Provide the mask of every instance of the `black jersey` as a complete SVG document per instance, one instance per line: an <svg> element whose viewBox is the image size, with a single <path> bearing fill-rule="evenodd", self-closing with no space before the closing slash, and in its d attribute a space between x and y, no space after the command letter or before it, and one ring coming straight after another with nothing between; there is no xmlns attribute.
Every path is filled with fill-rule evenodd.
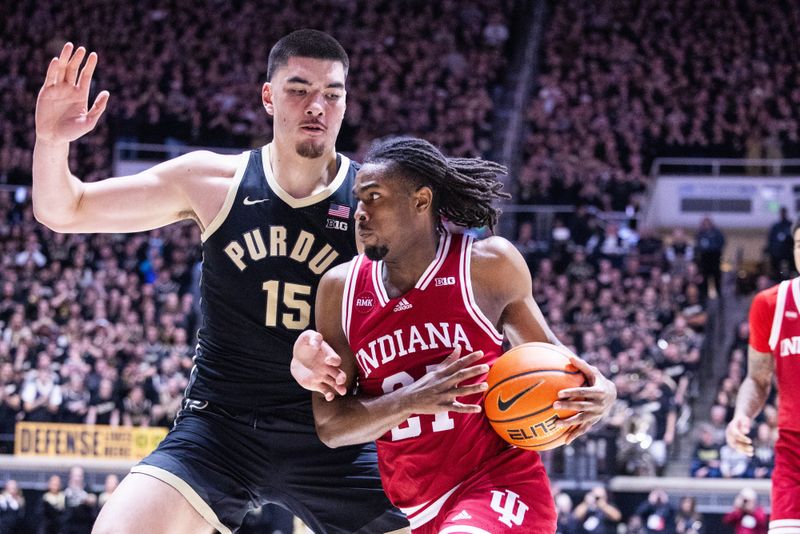
<svg viewBox="0 0 800 534"><path fill-rule="evenodd" d="M340 154L338 158L338 173L325 190L304 199L294 199L279 186L272 173L268 146L245 154L220 212L203 233L203 261L200 299L205 322L199 331L195 360L186 397L239 408L297 407L310 416L310 394L299 386L289 372L293 344L303 329L314 328L313 310L318 282L327 270L352 258L356 253L354 226L355 202L352 189L358 165Z"/></svg>

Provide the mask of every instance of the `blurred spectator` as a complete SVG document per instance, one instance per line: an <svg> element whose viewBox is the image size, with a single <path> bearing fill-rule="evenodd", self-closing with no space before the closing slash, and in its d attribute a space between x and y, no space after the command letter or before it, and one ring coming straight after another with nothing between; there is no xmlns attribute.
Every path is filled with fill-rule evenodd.
<svg viewBox="0 0 800 534"><path fill-rule="evenodd" d="M572 512L573 508L573 503L571 497L566 493L558 491L554 496L555 503L557 514L557 525L556 534L578 534L581 532L577 521Z"/></svg>
<svg viewBox="0 0 800 534"><path fill-rule="evenodd" d="M72 372L69 376L68 383L62 387L62 401L60 418L61 422L66 423L80 424L85 422L89 407L90 401L90 394L86 387L84 376L78 372Z"/></svg>
<svg viewBox="0 0 800 534"><path fill-rule="evenodd" d="M721 463L721 451L722 441L717 440L711 426L707 424L703 424L700 428L699 433L699 440L694 452L691 460L690 471L691 476L699 478L717 478L721 477L720 465Z"/></svg>
<svg viewBox="0 0 800 534"><path fill-rule="evenodd" d="M713 222L709 216L702 219L695 238L697 246L698 263L703 279L703 285L700 289L701 295L716 298L721 292L721 261L726 239L722 232ZM712 291L709 280L713 283L714 291Z"/></svg>
<svg viewBox="0 0 800 534"><path fill-rule="evenodd" d="M152 402L146 397L142 386L137 385L132 388L130 392L123 400L123 404L122 420L124 426L150 426L152 414Z"/></svg>
<svg viewBox="0 0 800 534"><path fill-rule="evenodd" d="M750 457L743 453L738 451L726 444L723 444L720 450L720 472L723 478L741 478L750 476L749 470L751 462Z"/></svg>
<svg viewBox="0 0 800 534"><path fill-rule="evenodd" d="M104 491L99 494L98 498L98 510L103 507L108 500L119 484L119 479L117 475L112 473L107 475L105 479L104 487Z"/></svg>
<svg viewBox="0 0 800 534"><path fill-rule="evenodd" d="M92 396L88 410L86 422L89 424L99 424L116 426L120 424L120 418L119 401L115 398L113 382L107 378L103 378L100 382L97 392Z"/></svg>
<svg viewBox="0 0 800 534"><path fill-rule="evenodd" d="M61 476L53 475L48 480L47 491L43 494L41 502L41 511L38 515L40 519L39 534L60 534L63 523L65 508L65 494L62 488Z"/></svg>
<svg viewBox="0 0 800 534"><path fill-rule="evenodd" d="M793 242L791 233L792 221L789 219L787 209L781 206L780 211L779 220L771 226L768 235L766 250L770 264L770 275L772 279L777 281L791 278L794 270L793 265Z"/></svg>
<svg viewBox="0 0 800 534"><path fill-rule="evenodd" d="M750 488L743 488L736 497L733 504L733 509L723 517L723 523L733 526L735 534L767 534L768 521L766 512L758 503L758 497L755 491Z"/></svg>
<svg viewBox="0 0 800 534"><path fill-rule="evenodd" d="M21 409L20 388L12 364L7 362L0 364L0 454L11 454L13 451L13 438L15 423L24 415Z"/></svg>
<svg viewBox="0 0 800 534"><path fill-rule="evenodd" d="M696 509L696 501L695 497L685 496L681 498L678 509L676 513L676 526L675 530L676 534L705 534L705 529L703 521L703 516Z"/></svg>
<svg viewBox="0 0 800 534"><path fill-rule="evenodd" d="M753 478L768 479L771 477L775 462L775 453L774 449L776 441L774 433L768 424L763 422L758 424L755 438L753 444L754 452L749 471Z"/></svg>
<svg viewBox="0 0 800 534"><path fill-rule="evenodd" d="M614 534L617 530L616 526L623 517L619 509L609 502L607 491L604 486L597 486L585 494L583 501L576 506L572 514L580 528L578 532L582 534Z"/></svg>
<svg viewBox="0 0 800 534"><path fill-rule="evenodd" d="M641 503L635 511L635 515L639 517L645 533L650 534L674 534L676 525L675 516L676 515L674 507L670 504L669 499L665 491L660 489L654 489L649 494L647 500Z"/></svg>
<svg viewBox="0 0 800 534"><path fill-rule="evenodd" d="M25 419L29 421L42 422L55 422L62 403L62 395L61 388L58 384L58 377L51 367L51 360L47 354L41 353L37 359L37 368L28 374L22 389L21 398L26 415Z"/></svg>
<svg viewBox="0 0 800 534"><path fill-rule="evenodd" d="M64 492L65 498L64 534L90 534L97 513L96 507L97 497L85 489L84 472L83 468L75 466L70 469L68 484Z"/></svg>
<svg viewBox="0 0 800 534"><path fill-rule="evenodd" d="M25 519L26 508L25 507L25 499L15 480L11 479L6 481L3 492L0 495L0 531L4 534L25 534L26 530Z"/></svg>

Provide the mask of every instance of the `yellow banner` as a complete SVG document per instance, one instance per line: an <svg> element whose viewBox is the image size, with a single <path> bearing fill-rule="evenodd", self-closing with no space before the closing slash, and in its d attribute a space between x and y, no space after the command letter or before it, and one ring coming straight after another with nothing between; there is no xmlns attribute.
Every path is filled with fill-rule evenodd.
<svg viewBox="0 0 800 534"><path fill-rule="evenodd" d="M14 454L22 456L68 456L84 458L125 459L139 460L151 452L167 434L168 429L159 427L115 427L103 425L60 424L48 423L18 422L15 428L15 445Z"/></svg>

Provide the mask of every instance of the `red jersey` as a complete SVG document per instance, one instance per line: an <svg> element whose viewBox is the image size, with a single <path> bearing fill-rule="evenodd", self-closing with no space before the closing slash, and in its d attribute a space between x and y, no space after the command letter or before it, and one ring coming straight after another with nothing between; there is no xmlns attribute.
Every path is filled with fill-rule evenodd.
<svg viewBox="0 0 800 534"><path fill-rule="evenodd" d="M360 255L352 261L346 282L343 301L343 328L357 361L359 391L371 396L378 396L414 382L449 355L455 346L460 345L464 355L477 350L484 350L484 357L479 363L492 364L501 353L502 335L476 305L470 279L471 237L446 233L441 236L436 256L413 288L400 297L389 298L382 279L383 265ZM386 492L391 501L409 515L435 515L438 508L467 476L484 463L510 447L492 429L482 413L470 414L443 412L436 415L415 415L377 440L380 471ZM482 394L459 398L463 403L480 404ZM530 454L530 464L539 463L538 455ZM473 383L485 380L483 375L464 383Z"/></svg>
<svg viewBox="0 0 800 534"><path fill-rule="evenodd" d="M750 312L750 336L749 343L756 351L774 354L775 366L779 395L778 412L778 425L780 429L800 431L800 420L797 416L800 411L800 278L795 278L758 293L753 301Z"/></svg>

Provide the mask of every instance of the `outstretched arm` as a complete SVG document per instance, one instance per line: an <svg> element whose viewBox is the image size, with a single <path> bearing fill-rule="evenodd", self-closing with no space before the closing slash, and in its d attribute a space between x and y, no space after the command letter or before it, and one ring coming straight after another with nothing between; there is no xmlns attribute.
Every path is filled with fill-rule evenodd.
<svg viewBox="0 0 800 534"><path fill-rule="evenodd" d="M748 373L739 390L734 417L728 425L726 431L726 438L728 445L752 457L754 451L751 438L748 436L753 420L763 408L770 392L774 370L774 359L772 354L757 351L751 345L748 349Z"/></svg>
<svg viewBox="0 0 800 534"><path fill-rule="evenodd" d="M480 412L480 405L466 405L457 401L457 397L483 392L487 388L484 382L461 387L460 383L488 372L488 365L473 365L484 356L480 351L460 358L460 349L456 348L436 369L415 382L378 397L349 394L327 402L320 392L313 395L313 408L317 432L321 440L330 447L334 447L374 441L391 429L399 425L414 414L433 414L445 411L464 413ZM341 359L341 369L346 375L345 386L351 391L356 379L356 361L342 328L341 315L343 289L347 265L342 265L328 272L321 280L317 295L315 314L317 328L325 340Z"/></svg>
<svg viewBox="0 0 800 534"><path fill-rule="evenodd" d="M503 238L493 237L473 245L472 270L473 288L480 306L491 320L495 320L513 346L534 341L561 344L550 329L533 297L530 271L521 255L512 244ZM568 434L567 444L586 432L609 412L616 398L616 387L593 366L573 355L571 359L573 364L580 369L587 378L588 386L566 389L559 392L559 400L554 407L567 410L577 410L577 414L570 418L558 422L559 426L572 427Z"/></svg>
<svg viewBox="0 0 800 534"><path fill-rule="evenodd" d="M84 183L71 173L68 163L69 143L83 136L94 128L105 109L109 98L108 91L102 91L89 109L88 100L92 78L97 62L97 54L93 52L87 56L83 46L73 51L73 45L67 42L59 57L51 59L36 105L36 139L33 157L33 182L32 195L34 214L40 222L59 232L130 232L150 229L188 218L194 218L202 228L214 218L224 199L224 194L209 194L209 188L197 181L200 177L207 182L224 182L207 184L224 191L235 170L236 163L231 157L202 152L185 155L133 176L114 178L95 183Z"/></svg>

